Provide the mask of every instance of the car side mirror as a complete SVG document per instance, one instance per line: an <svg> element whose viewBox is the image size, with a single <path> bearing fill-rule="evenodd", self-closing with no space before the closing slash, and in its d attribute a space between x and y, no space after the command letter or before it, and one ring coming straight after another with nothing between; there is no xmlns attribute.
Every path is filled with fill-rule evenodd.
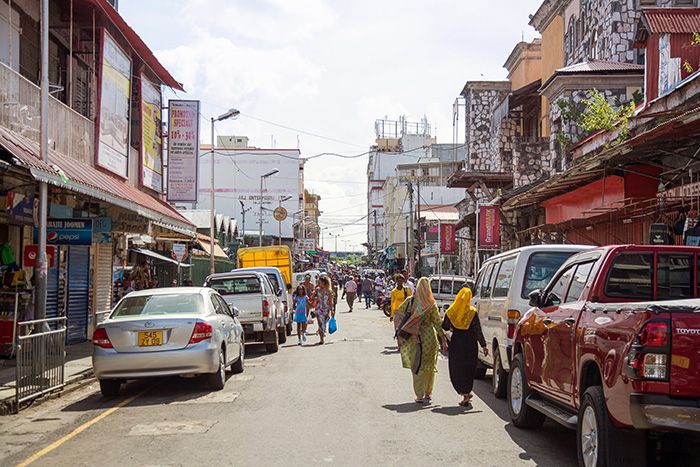
<svg viewBox="0 0 700 467"><path fill-rule="evenodd" d="M276 295L281 297L282 295L282 289L278 289L276 292Z"/></svg>
<svg viewBox="0 0 700 467"><path fill-rule="evenodd" d="M232 316L234 317L238 317L239 315L239 311L237 307L231 307Z"/></svg>
<svg viewBox="0 0 700 467"><path fill-rule="evenodd" d="M540 307L541 303L542 295L542 291L541 289L537 289L535 290L534 290L528 294L529 300L529 305L533 307Z"/></svg>

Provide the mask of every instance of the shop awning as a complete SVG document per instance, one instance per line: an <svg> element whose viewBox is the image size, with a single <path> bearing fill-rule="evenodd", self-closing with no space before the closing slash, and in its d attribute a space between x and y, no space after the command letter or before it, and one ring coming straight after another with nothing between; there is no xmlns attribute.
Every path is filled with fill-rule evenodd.
<svg viewBox="0 0 700 467"><path fill-rule="evenodd" d="M211 255L210 250L211 252L211 246L210 237L198 233L197 241L201 249L205 251L207 255ZM214 248L214 256L220 258L224 258L228 259L228 256L218 244L219 243L215 243Z"/></svg>
<svg viewBox="0 0 700 467"><path fill-rule="evenodd" d="M194 238L196 228L175 209L166 203L155 198L122 180L102 172L86 162L78 161L54 151L49 152L49 165L38 158L39 150L38 145L29 139L0 127L0 146L4 147L14 158L17 164L28 169L35 179L66 189L93 197L134 212L148 219L159 226Z"/></svg>
<svg viewBox="0 0 700 467"><path fill-rule="evenodd" d="M160 261L167 262L175 264L179 263L174 259L146 249L136 248L131 248L130 251L147 256L151 257ZM185 263L180 263L180 267L189 267L192 265Z"/></svg>

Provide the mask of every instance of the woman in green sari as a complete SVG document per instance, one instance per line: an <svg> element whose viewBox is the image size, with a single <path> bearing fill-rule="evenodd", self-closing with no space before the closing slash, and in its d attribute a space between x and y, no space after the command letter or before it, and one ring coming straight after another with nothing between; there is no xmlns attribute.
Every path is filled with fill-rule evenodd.
<svg viewBox="0 0 700 467"><path fill-rule="evenodd" d="M405 300L397 310L394 322L397 327L397 336L403 367L411 369L413 376L413 385L417 403L430 403L436 371L436 363L438 355L438 344L445 352L447 347L445 335L441 327L441 322L436 303L431 291L429 280L421 277L416 287L415 295Z"/></svg>

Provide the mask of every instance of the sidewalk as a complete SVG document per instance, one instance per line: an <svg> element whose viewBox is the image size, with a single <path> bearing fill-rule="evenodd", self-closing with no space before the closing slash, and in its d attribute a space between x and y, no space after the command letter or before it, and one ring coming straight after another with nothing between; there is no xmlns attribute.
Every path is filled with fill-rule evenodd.
<svg viewBox="0 0 700 467"><path fill-rule="evenodd" d="M71 383L91 376L92 372L92 364L91 359L93 344L89 341L83 343L66 346L66 361L64 369L64 378L66 386ZM0 415L11 413L7 411L8 406L10 409L14 406L15 388L15 359L10 359L0 360Z"/></svg>

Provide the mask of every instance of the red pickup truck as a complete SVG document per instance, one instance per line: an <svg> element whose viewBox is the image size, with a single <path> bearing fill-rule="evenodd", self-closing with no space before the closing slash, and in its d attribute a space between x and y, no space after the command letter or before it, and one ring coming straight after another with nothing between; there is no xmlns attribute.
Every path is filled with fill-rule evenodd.
<svg viewBox="0 0 700 467"><path fill-rule="evenodd" d="M512 361L508 387L509 411L514 425L521 428L539 428L547 417L576 430L579 464L585 466L646 465L649 439L661 440L666 432L700 432L700 299L700 247L687 247L634 245L601 247L576 254L563 264L546 288L530 293L531 309L522 316L515 330Z"/></svg>

